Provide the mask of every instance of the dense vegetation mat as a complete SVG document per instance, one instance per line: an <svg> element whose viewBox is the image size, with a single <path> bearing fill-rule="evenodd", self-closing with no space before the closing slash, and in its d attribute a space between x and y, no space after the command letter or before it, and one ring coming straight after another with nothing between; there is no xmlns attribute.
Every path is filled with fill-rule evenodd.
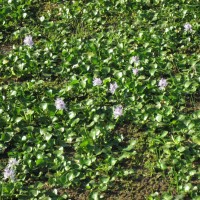
<svg viewBox="0 0 200 200"><path fill-rule="evenodd" d="M199 0L144 0L106 0L92 1L80 0L76 1L2 0L0 4L0 147L0 199L39 199L44 200L54 199L58 200L67 199L81 200L85 199L160 200L175 200L188 199L199 200L200 184L199 180L200 176L199 160L200 150L200 99L200 4Z"/></svg>

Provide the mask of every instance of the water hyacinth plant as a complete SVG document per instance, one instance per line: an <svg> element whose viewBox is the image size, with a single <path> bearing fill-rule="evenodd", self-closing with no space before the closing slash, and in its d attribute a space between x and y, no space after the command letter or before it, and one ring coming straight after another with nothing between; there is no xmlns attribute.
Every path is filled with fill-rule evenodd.
<svg viewBox="0 0 200 200"><path fill-rule="evenodd" d="M199 0L139 1L120 0L86 1L80 0L76 1L48 0L43 1L27 0L4 0L1 4L0 29L0 173L0 199L39 200L63 200L67 199L86 200L120 199L135 200L143 199L154 200L180 200L184 199L199 200L200 186L199 177L200 133L200 77L200 57L199 53L200 35L200 29Z"/></svg>

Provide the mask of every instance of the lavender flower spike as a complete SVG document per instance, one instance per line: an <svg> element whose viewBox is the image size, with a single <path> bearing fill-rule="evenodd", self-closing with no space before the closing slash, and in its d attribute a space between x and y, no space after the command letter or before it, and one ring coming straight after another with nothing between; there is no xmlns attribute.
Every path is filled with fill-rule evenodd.
<svg viewBox="0 0 200 200"><path fill-rule="evenodd" d="M123 107L120 105L118 106L114 109L113 115L114 113L114 118L116 119L117 118L123 114Z"/></svg>
<svg viewBox="0 0 200 200"><path fill-rule="evenodd" d="M30 36L26 36L24 40L24 44L28 46L32 47L34 43L32 39L32 36L28 35Z"/></svg>
<svg viewBox="0 0 200 200"><path fill-rule="evenodd" d="M57 98L55 102L55 105L57 110L61 110L66 109L66 107L65 103L61 98Z"/></svg>
<svg viewBox="0 0 200 200"><path fill-rule="evenodd" d="M109 89L112 94L114 94L116 89L118 88L118 86L116 82L112 84L110 84L110 89Z"/></svg>
<svg viewBox="0 0 200 200"><path fill-rule="evenodd" d="M102 84L102 80L99 78L94 78L93 82L93 86L98 86Z"/></svg>
<svg viewBox="0 0 200 200"><path fill-rule="evenodd" d="M168 84L166 79L162 78L161 78L158 84L160 90L164 90L165 88Z"/></svg>

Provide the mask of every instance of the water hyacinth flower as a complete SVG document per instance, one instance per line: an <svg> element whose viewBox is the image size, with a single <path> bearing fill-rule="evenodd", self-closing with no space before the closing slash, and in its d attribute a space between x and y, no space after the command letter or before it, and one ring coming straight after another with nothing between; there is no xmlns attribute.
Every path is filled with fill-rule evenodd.
<svg viewBox="0 0 200 200"><path fill-rule="evenodd" d="M24 40L24 44L28 46L32 47L34 43L32 39L32 36L28 35L30 36L26 36Z"/></svg>
<svg viewBox="0 0 200 200"><path fill-rule="evenodd" d="M94 78L93 82L93 86L98 86L102 84L102 80L99 78Z"/></svg>
<svg viewBox="0 0 200 200"><path fill-rule="evenodd" d="M187 33L188 31L191 32L192 31L192 27L190 23L185 23L184 25L184 29Z"/></svg>
<svg viewBox="0 0 200 200"><path fill-rule="evenodd" d="M165 88L168 84L166 79L162 78L161 78L158 85L160 90L164 90Z"/></svg>
<svg viewBox="0 0 200 200"><path fill-rule="evenodd" d="M139 71L137 68L135 68L132 70L134 75L137 75Z"/></svg>
<svg viewBox="0 0 200 200"><path fill-rule="evenodd" d="M112 94L114 94L116 89L118 88L118 86L116 82L112 84L110 84L110 89L109 89Z"/></svg>
<svg viewBox="0 0 200 200"><path fill-rule="evenodd" d="M12 181L16 180L15 179L15 170L14 169L7 166L4 170L3 174L4 178L3 177L4 180L9 179Z"/></svg>
<svg viewBox="0 0 200 200"><path fill-rule="evenodd" d="M15 177L15 167L19 164L19 160L18 162L15 158L10 158L8 164L4 170L3 174L4 178L3 178L4 180L9 179L12 181L14 181Z"/></svg>
<svg viewBox="0 0 200 200"><path fill-rule="evenodd" d="M61 98L57 98L55 101L55 105L57 110L61 110L66 109L66 107L65 103Z"/></svg>
<svg viewBox="0 0 200 200"><path fill-rule="evenodd" d="M129 61L131 65L132 64L134 64L132 63L138 64L139 62L140 61L138 56L132 56Z"/></svg>
<svg viewBox="0 0 200 200"><path fill-rule="evenodd" d="M114 118L116 119L117 118L123 114L123 107L120 105L118 106L114 109L113 115L114 113Z"/></svg>

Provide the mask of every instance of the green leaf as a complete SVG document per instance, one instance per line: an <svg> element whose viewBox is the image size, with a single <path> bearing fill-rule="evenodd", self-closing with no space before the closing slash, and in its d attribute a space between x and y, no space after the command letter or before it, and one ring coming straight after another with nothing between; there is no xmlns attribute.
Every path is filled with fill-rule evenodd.
<svg viewBox="0 0 200 200"><path fill-rule="evenodd" d="M1 138L1 140L5 142L9 142L11 139L12 138L10 133L2 133Z"/></svg>
<svg viewBox="0 0 200 200"><path fill-rule="evenodd" d="M188 81L184 84L185 88L187 88L192 84L190 83L192 82Z"/></svg>
<svg viewBox="0 0 200 200"><path fill-rule="evenodd" d="M22 141L26 141L27 137L25 136L23 136L22 139Z"/></svg>
<svg viewBox="0 0 200 200"><path fill-rule="evenodd" d="M88 106L93 105L93 99L88 99L88 100L86 104Z"/></svg>
<svg viewBox="0 0 200 200"><path fill-rule="evenodd" d="M109 182L110 178L111 177L103 177L99 180L105 184Z"/></svg>
<svg viewBox="0 0 200 200"><path fill-rule="evenodd" d="M79 80L76 80L76 79L72 81L71 80L70 85L75 85L79 83Z"/></svg>
<svg viewBox="0 0 200 200"><path fill-rule="evenodd" d="M76 119L72 121L71 126L72 127L74 127L80 120L81 119L77 118Z"/></svg>
<svg viewBox="0 0 200 200"><path fill-rule="evenodd" d="M153 75L154 77L154 73L158 70L156 69L150 69L149 71L152 77Z"/></svg>
<svg viewBox="0 0 200 200"><path fill-rule="evenodd" d="M92 129L92 132L91 130L90 135L93 139L94 140L98 137L101 132L100 129L96 128L94 129Z"/></svg>
<svg viewBox="0 0 200 200"><path fill-rule="evenodd" d="M161 122L162 120L162 115L161 114L157 114L156 118L155 118L157 122Z"/></svg>
<svg viewBox="0 0 200 200"><path fill-rule="evenodd" d="M37 158L36 163L37 166L43 164L44 163L44 159L38 159Z"/></svg>
<svg viewBox="0 0 200 200"><path fill-rule="evenodd" d="M167 168L166 163L164 161L160 161L159 163L159 167L163 170L166 170Z"/></svg>
<svg viewBox="0 0 200 200"><path fill-rule="evenodd" d="M52 135L53 134L47 133L44 135L44 139L47 141L49 141L51 139Z"/></svg>
<svg viewBox="0 0 200 200"><path fill-rule="evenodd" d="M42 103L41 106L44 111L47 110L48 106L48 104L46 103Z"/></svg>
<svg viewBox="0 0 200 200"><path fill-rule="evenodd" d="M73 172L72 172L68 174L67 177L69 181L72 181L75 177Z"/></svg>
<svg viewBox="0 0 200 200"><path fill-rule="evenodd" d="M199 109L196 113L195 111L196 116L200 119L200 111Z"/></svg>
<svg viewBox="0 0 200 200"><path fill-rule="evenodd" d="M92 192L91 196L92 200L99 200L99 193L97 192Z"/></svg>
<svg viewBox="0 0 200 200"><path fill-rule="evenodd" d="M125 151L129 151L133 149L136 144L136 140L131 140L130 143L127 148L123 149Z"/></svg>
<svg viewBox="0 0 200 200"><path fill-rule="evenodd" d="M84 148L88 146L90 143L91 142L87 139L84 140L84 141L80 143L80 147Z"/></svg>
<svg viewBox="0 0 200 200"><path fill-rule="evenodd" d="M185 147L182 146L178 148L179 153L180 152L184 152L185 151Z"/></svg>
<svg viewBox="0 0 200 200"><path fill-rule="evenodd" d="M44 128L40 129L40 134L45 135L47 132L48 134L48 129L47 128Z"/></svg>
<svg viewBox="0 0 200 200"><path fill-rule="evenodd" d="M59 149L55 151L55 154L59 156L61 156L63 153L63 149L65 148L61 147Z"/></svg>
<svg viewBox="0 0 200 200"><path fill-rule="evenodd" d="M75 117L76 115L76 113L72 111L70 112L69 113L69 118L71 119Z"/></svg>
<svg viewBox="0 0 200 200"><path fill-rule="evenodd" d="M193 136L192 139L192 141L198 145L200 145L200 136Z"/></svg>
<svg viewBox="0 0 200 200"><path fill-rule="evenodd" d="M18 123L24 118L20 117L17 117L15 120L16 123Z"/></svg>
<svg viewBox="0 0 200 200"><path fill-rule="evenodd" d="M117 78L122 78L123 74L122 72L118 72L115 74Z"/></svg>
<svg viewBox="0 0 200 200"><path fill-rule="evenodd" d="M189 183L185 185L184 188L185 192L189 192L191 189L192 185L193 184Z"/></svg>
<svg viewBox="0 0 200 200"><path fill-rule="evenodd" d="M165 108L165 113L167 116L171 114L173 109L173 106L169 106Z"/></svg>
<svg viewBox="0 0 200 200"><path fill-rule="evenodd" d="M40 191L38 190L31 190L32 195L36 197L38 196L39 193L40 195Z"/></svg>

